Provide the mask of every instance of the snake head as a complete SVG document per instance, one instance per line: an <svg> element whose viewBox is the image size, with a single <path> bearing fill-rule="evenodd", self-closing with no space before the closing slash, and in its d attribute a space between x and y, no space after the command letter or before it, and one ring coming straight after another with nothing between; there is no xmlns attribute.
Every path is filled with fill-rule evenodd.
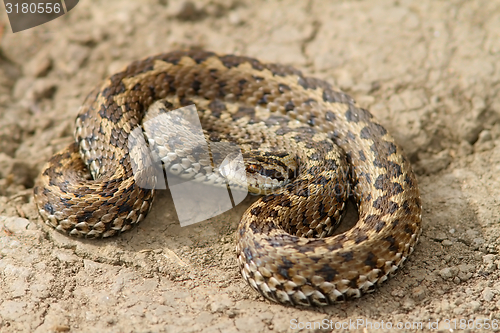
<svg viewBox="0 0 500 333"><path fill-rule="evenodd" d="M249 192L255 194L267 194L274 193L295 178L298 169L298 165L296 162L296 158L287 153L275 152L252 152L243 153L245 165L246 175Z"/></svg>

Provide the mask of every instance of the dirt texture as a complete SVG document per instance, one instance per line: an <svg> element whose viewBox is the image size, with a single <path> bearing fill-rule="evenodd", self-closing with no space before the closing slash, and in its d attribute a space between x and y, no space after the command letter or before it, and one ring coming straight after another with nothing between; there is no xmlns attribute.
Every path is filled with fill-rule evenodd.
<svg viewBox="0 0 500 333"><path fill-rule="evenodd" d="M0 332L256 332L337 331L368 332L379 325L381 331L418 331L461 331L466 320L470 331L494 331L500 324L500 10L500 1L369 0L363 1L281 1L205 0L194 2L166 0L127 1L121 0L97 1L81 1L69 14L36 28L12 34L4 10L0 16ZM290 64L313 76L325 79L354 97L361 106L370 110L402 145L417 172L423 205L423 235L402 271L374 292L357 300L321 309L298 309L270 303L251 289L240 276L235 255L235 231L240 217L252 199L248 199L233 210L205 222L180 228L169 193L160 193L148 218L135 229L113 239L94 241L69 238L42 224L34 204L32 190L35 178L51 155L73 141L74 119L86 94L100 81L133 60L176 49L192 47L251 56L263 61Z"/></svg>

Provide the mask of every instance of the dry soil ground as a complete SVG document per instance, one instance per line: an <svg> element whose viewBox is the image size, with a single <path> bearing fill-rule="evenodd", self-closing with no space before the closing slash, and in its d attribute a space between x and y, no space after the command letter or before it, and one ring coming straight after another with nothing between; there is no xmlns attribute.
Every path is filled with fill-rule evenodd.
<svg viewBox="0 0 500 333"><path fill-rule="evenodd" d="M327 320L344 324L360 319L386 325L408 325L403 331L421 331L410 323L423 323L425 332L437 320L441 330L468 322L472 332L482 323L500 324L500 180L500 1L383 0L365 1L281 1L205 0L194 3L169 0L123 1L84 1L63 17L36 28L12 34L3 8L0 17L0 170L0 332L292 332L307 324ZM326 79L352 95L360 105L371 110L399 141L410 158L417 173L423 201L423 235L404 269L377 291L358 300L319 310L289 308L266 301L247 286L238 273L234 249L236 225L249 200L230 212L203 223L180 228L168 194L160 195L149 217L135 230L106 241L85 241L68 238L40 224L32 197L33 182L42 165L52 154L72 141L73 120L84 97L96 83L132 60L160 52L195 46L220 52L249 55L266 61L292 64L307 73Z"/></svg>

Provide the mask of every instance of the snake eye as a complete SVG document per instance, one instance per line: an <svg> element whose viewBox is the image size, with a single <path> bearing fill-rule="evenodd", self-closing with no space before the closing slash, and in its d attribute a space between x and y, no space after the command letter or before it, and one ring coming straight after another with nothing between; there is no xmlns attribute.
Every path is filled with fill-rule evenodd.
<svg viewBox="0 0 500 333"><path fill-rule="evenodd" d="M247 166L247 171L251 173L258 173L262 168L259 166L254 164Z"/></svg>

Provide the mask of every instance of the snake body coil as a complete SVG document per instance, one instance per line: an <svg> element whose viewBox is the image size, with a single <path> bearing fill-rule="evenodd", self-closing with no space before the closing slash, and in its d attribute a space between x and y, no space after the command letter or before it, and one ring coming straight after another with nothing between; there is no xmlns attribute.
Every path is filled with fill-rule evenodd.
<svg viewBox="0 0 500 333"><path fill-rule="evenodd" d="M388 278L410 255L421 231L421 204L416 180L409 163L393 139L368 111L357 107L350 97L333 89L324 81L306 77L291 67L263 63L251 58L230 55L222 56L203 51L179 51L159 55L132 63L123 71L112 76L88 95L76 120L75 143L52 157L35 185L35 200L44 221L61 232L80 237L108 237L127 230L142 220L151 208L156 180L146 168L141 184L150 184L149 189L138 185L133 173L133 165L142 162L142 155L129 151L128 141L152 104L160 100L171 109L195 103L203 126L212 141L234 142L241 146L251 184L255 191L262 190L261 180L275 184L243 214L238 230L237 254L242 274L252 287L271 300L290 305L321 306L361 296ZM359 220L353 228L341 234L330 236L341 216L349 193L358 204ZM170 167L184 165L187 156L169 154ZM204 167L196 162L179 170L189 174ZM166 133L167 151L176 152L175 140Z"/></svg>

